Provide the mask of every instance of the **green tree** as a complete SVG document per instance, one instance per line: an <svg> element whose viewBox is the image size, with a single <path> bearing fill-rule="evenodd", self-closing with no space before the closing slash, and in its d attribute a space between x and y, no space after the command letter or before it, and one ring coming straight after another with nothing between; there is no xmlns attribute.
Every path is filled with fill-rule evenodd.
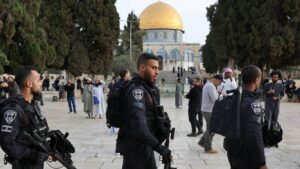
<svg viewBox="0 0 300 169"><path fill-rule="evenodd" d="M79 1L79 5L80 7L76 15L78 27L80 31L80 35L79 39L84 43L88 53L88 57L91 63L94 63L89 66L89 72L95 74L102 73L107 74L110 70L113 57L113 50L117 45L119 33L119 16L116 9L115 5L113 1L107 0L96 0L94 1Z"/></svg>
<svg viewBox="0 0 300 169"><path fill-rule="evenodd" d="M10 73L14 73L15 69L22 65L31 65L35 66L39 70L44 70L46 66L54 61L55 57L55 48L48 44L46 33L36 20L39 14L41 0L23 1L17 1L3 0L0 4L0 19L2 23L2 28L0 36L0 49L7 57L10 62L9 66L5 67L6 71Z"/></svg>
<svg viewBox="0 0 300 169"><path fill-rule="evenodd" d="M4 72L4 66L7 66L9 64L9 60L8 62L6 55L0 50L0 74L3 74Z"/></svg>
<svg viewBox="0 0 300 169"><path fill-rule="evenodd" d="M120 69L124 68L128 68L131 72L135 72L136 70L136 62L138 57L143 51L143 39L144 33L140 28L139 20L137 16L135 15L133 11L132 11L128 14L127 21L127 25L124 26L124 29L121 34L121 38L120 42L121 42L117 48L116 55L114 58L113 67L113 72L117 73ZM131 35L132 45L132 50L131 48L132 53L132 57L131 61L129 58L130 52L130 25L131 27L131 31L132 37Z"/></svg>
<svg viewBox="0 0 300 169"><path fill-rule="evenodd" d="M212 6L207 9L207 17L210 23L211 30L209 34L210 40L207 40L208 45L211 47L215 54L216 59L215 60L218 65L226 66L231 63L232 66L237 65L241 67L248 64L255 64L262 68L266 66L267 69L274 68L279 68L294 64L294 62L297 57L296 52L298 47L299 41L297 30L299 23L300 2L297 0L289 0L285 1L267 0L263 1L259 0L243 0L239 1L231 0L219 0L218 3ZM202 56L206 58L210 56Z"/></svg>
<svg viewBox="0 0 300 169"><path fill-rule="evenodd" d="M70 73L74 75L79 75L83 73L101 74L100 73L106 74L110 72L113 54L112 52L117 45L119 34L119 17L115 5L115 1L109 0L98 0L88 1L66 0L62 1L56 0L44 0L42 4L43 11L40 19L43 26L47 31L49 38L49 43L55 45L57 58L52 66L62 69L66 69Z"/></svg>
<svg viewBox="0 0 300 169"><path fill-rule="evenodd" d="M137 68L136 70L136 62L133 61L128 59L128 55L120 55L116 57L115 56L112 64L112 72L114 72L117 76L120 70L125 68L129 70L131 73L136 72Z"/></svg>
<svg viewBox="0 0 300 169"><path fill-rule="evenodd" d="M55 47L55 53L56 57L53 64L49 64L49 68L65 69L65 62L70 54L70 49L72 44L75 40L78 35L74 27L73 19L73 15L72 11L76 10L76 5L75 1L71 0L43 0L41 4L40 14L39 17L39 21L47 33L48 43ZM82 71L84 70L79 70Z"/></svg>

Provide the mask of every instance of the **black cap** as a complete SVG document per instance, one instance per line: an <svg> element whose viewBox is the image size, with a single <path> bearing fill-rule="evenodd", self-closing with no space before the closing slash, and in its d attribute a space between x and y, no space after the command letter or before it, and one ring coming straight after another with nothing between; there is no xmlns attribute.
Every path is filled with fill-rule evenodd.
<svg viewBox="0 0 300 169"><path fill-rule="evenodd" d="M215 75L212 77L218 80L223 81L223 76L219 74Z"/></svg>

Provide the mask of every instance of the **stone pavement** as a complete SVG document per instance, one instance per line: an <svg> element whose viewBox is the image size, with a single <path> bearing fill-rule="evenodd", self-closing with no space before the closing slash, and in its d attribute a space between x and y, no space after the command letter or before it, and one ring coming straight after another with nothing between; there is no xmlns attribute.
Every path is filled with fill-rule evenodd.
<svg viewBox="0 0 300 169"><path fill-rule="evenodd" d="M116 134L111 134L105 124L105 119L85 119L85 115L82 111L82 104L78 98L77 101L78 114L68 114L67 102L46 102L42 110L47 119L51 129L59 129L64 132L68 131L70 134L69 138L75 146L77 152L73 155L74 165L79 169L121 169L122 163L122 156L114 154ZM205 154L203 149L196 144L200 137L192 138L185 137L190 131L190 127L187 114L187 100L184 99L183 108L179 109L174 108L174 98L162 98L161 101L171 118L173 126L176 127L175 139L170 144L171 149L174 157L174 165L179 169L230 169L225 152L222 146L223 138L217 134L214 138L213 145L218 151L218 154L214 155ZM300 103L281 103L281 113L279 118L284 132L284 140L279 144L279 148L266 149L266 153L267 163L270 169L300 169ZM10 169L10 165L5 166L2 162L3 157L3 153L0 149L0 169ZM50 163L55 167L61 166L56 163ZM45 164L45 169L50 169L49 165ZM162 164L159 168L163 168Z"/></svg>

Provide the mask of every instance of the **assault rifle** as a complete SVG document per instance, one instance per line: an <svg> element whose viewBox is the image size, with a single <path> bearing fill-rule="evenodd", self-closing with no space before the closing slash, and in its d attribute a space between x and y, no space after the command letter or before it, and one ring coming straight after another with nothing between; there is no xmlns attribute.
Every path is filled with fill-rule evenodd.
<svg viewBox="0 0 300 169"><path fill-rule="evenodd" d="M176 128L172 128L169 132L168 137L165 142L165 144L164 142L165 147L169 148L169 143L171 138L172 140L174 139L175 129ZM164 165L164 169L178 169L171 166L171 161L169 160L165 160L163 157L162 161Z"/></svg>
<svg viewBox="0 0 300 169"><path fill-rule="evenodd" d="M24 135L28 138L30 142L39 148L45 153L52 157L53 161L57 161L61 163L62 165L68 169L76 169L76 168L73 164L70 153L74 153L75 149L72 144L71 144L67 138L69 134L68 133L64 134L63 134L58 130L53 130L55 131L50 131L47 138L51 138L48 140L43 139L39 136L37 132L32 132L30 135L28 132L24 131Z"/></svg>
<svg viewBox="0 0 300 169"><path fill-rule="evenodd" d="M164 141L165 139L164 146L168 148L169 148L170 139L174 140L175 128L171 128L171 121L166 111L165 113L164 110L163 106L157 106L156 111L157 109L159 125L162 129L160 130L164 131L165 135L163 133ZM168 159L162 158L162 162L164 165L164 169L178 169L173 167L171 165L172 160L170 159Z"/></svg>

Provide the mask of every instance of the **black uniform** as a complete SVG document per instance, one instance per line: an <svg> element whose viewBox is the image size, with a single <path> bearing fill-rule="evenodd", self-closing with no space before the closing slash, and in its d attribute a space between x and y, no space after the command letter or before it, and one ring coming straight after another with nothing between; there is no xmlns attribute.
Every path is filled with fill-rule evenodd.
<svg viewBox="0 0 300 169"><path fill-rule="evenodd" d="M189 120L191 124L192 129L192 133L196 133L196 126L197 128L199 133L202 132L203 120L201 110L202 91L202 87L198 86L193 86L195 87L191 88L189 92L186 96L189 100L189 107L188 112L189 116ZM196 118L197 114L199 119L197 120Z"/></svg>
<svg viewBox="0 0 300 169"><path fill-rule="evenodd" d="M232 169L258 169L262 166L266 164L264 152L264 146L262 134L262 110L261 106L257 102L257 93L248 91L243 91L242 95L241 106L241 136L239 139L225 138L224 143L224 148L226 149L229 161Z"/></svg>
<svg viewBox="0 0 300 169"><path fill-rule="evenodd" d="M157 169L155 162L153 150L157 151L159 153L164 156L171 152L165 147L163 147L155 136L156 130L156 114L154 110L157 100L158 96L153 96L157 93L155 87L151 84L147 84L143 79L136 75L133 79L134 83L131 83L128 87L126 93L125 108L124 125L120 128L118 138L118 146L120 153L124 156L123 163L123 169Z"/></svg>
<svg viewBox="0 0 300 169"><path fill-rule="evenodd" d="M41 114L37 104L34 100L30 103L26 102L22 96L19 95L9 100L15 99L13 101L9 101L4 107L1 112L0 117L1 126L0 137L0 144L2 149L7 155L6 160L12 164L12 169L43 169L43 163L48 159L48 155L41 152L38 148L33 145L26 139L24 135L24 131L29 132L27 133L37 132L37 134L45 139L49 129L45 118Z"/></svg>

